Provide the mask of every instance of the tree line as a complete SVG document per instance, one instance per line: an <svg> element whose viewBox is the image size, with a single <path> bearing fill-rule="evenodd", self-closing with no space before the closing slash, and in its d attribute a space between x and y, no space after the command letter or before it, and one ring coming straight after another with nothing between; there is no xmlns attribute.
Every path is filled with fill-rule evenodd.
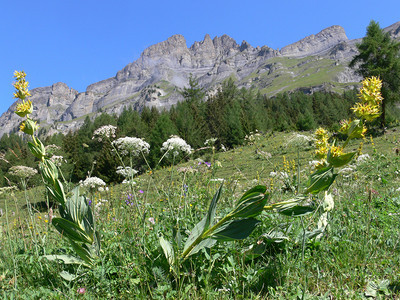
<svg viewBox="0 0 400 300"><path fill-rule="evenodd" d="M357 97L357 90L346 91L341 94L324 92L317 92L311 95L307 95L301 92L283 93L273 97L266 97L254 89L238 88L232 79L225 81L215 94L207 97L205 92L194 78L190 78L188 87L180 91L185 101L179 102L169 110L159 111L155 108L144 107L140 113L131 107L126 107L119 116L103 113L93 120L87 117L79 130L64 134L56 134L45 139L45 145L54 144L60 148L55 152L66 160L61 166L69 181L76 182L85 179L88 174L99 177L108 182L118 182L123 179L115 172L119 163L118 159L113 153L110 143L100 143L92 138L95 130L104 125L117 125L119 137L127 136L143 138L150 144L151 150L146 163L143 159L136 162L137 169L142 171L147 162L151 168L157 167L162 154L160 150L163 143L172 135L178 135L195 149L203 148L206 139L217 138L217 144L229 149L242 144L246 135L257 130L262 132L271 131L312 130L321 125L335 129L339 126L339 121L349 117L350 109ZM19 134L3 135L0 141L0 152L2 156L0 162L0 185L5 186L18 180L7 173L9 168L14 165L36 166L35 160L29 154L24 140ZM29 181L32 186L40 183L40 176ZM160 165L172 163L167 159L163 159ZM199 155L205 152L198 152Z"/></svg>

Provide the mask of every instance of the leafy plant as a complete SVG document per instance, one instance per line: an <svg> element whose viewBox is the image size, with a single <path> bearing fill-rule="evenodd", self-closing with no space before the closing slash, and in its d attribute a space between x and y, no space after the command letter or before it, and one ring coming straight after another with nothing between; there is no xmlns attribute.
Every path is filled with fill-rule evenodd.
<svg viewBox="0 0 400 300"><path fill-rule="evenodd" d="M51 219L52 223L57 230L68 239L76 255L81 259L74 259L64 255L52 256L45 256L51 260L55 258L63 260L66 263L76 263L88 266L92 266L95 258L100 253L100 238L98 233L95 229L95 224L92 210L85 197L79 194L79 187L73 188L70 198L66 196L63 183L59 180L59 169L50 159L46 152L44 145L35 134L39 126L29 117L33 110L33 106L30 100L25 100L30 94L28 90L28 83L25 79L26 75L24 71L20 72L16 71L14 77L17 79L13 86L17 89L13 96L23 101L17 105L15 113L21 117L27 117L20 125L21 131L30 136L33 140L28 142L28 147L30 151L39 161L39 168L47 191L50 198L59 204L59 210L61 217Z"/></svg>
<svg viewBox="0 0 400 300"><path fill-rule="evenodd" d="M207 214L203 218L192 230L186 241L181 253L176 253L171 244L160 235L160 244L169 263L173 271L177 266L189 257L197 253L204 248L210 248L218 241L227 241L242 240L249 236L260 222L256 217L262 212L269 197L265 186L258 186L254 187L245 193L237 202L234 209L215 223L215 216L217 203L221 196L223 183L215 194L209 206Z"/></svg>

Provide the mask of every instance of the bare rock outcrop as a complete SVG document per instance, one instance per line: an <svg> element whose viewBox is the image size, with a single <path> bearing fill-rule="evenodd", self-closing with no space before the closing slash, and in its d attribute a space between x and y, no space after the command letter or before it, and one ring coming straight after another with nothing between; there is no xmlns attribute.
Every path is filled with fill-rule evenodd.
<svg viewBox="0 0 400 300"><path fill-rule="evenodd" d="M343 28L340 26L335 25L325 29L315 35L311 35L297 42L287 46L281 49L280 53L285 56L294 57L302 57L306 56L319 54L323 52L328 50L338 44L342 42L348 41L348 39Z"/></svg>

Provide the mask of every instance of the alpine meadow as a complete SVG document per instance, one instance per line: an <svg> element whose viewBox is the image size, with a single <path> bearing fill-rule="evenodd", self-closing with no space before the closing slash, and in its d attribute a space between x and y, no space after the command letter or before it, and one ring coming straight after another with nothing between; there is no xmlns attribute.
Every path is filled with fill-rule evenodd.
<svg viewBox="0 0 400 300"><path fill-rule="evenodd" d="M399 22L384 30L371 20L365 38L350 42L340 26L334 26L279 50L263 47L252 48L246 41L239 45L227 36L212 38L208 36L188 49L182 36L174 36L145 50L140 58L110 78L89 86L86 93L79 93L61 83L45 88L29 89L29 73L14 71L15 102L0 119L3 124L0 143L0 294L3 299L400 299L400 108L399 104L400 64Z"/></svg>

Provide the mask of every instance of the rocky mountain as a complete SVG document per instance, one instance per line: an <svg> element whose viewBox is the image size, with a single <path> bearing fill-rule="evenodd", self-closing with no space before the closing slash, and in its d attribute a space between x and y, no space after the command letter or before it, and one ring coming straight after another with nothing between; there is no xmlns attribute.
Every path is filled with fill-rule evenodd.
<svg viewBox="0 0 400 300"><path fill-rule="evenodd" d="M185 38L181 35L175 35L162 42L151 46L144 50L139 59L129 64L113 77L90 85L85 92L79 92L62 83L55 83L50 87L36 88L31 91L34 108L32 118L38 120L42 128L48 128L48 134L77 129L83 122L85 116L94 117L98 112L119 113L127 106L131 106L140 111L145 106L167 109L181 99L179 90L188 84L190 73L197 78L201 86L210 91L215 90L222 81L230 77L234 77L239 87L256 87L264 94L273 95L279 92L299 89L310 94L316 90L337 90L354 87L361 79L348 68L348 63L357 52L355 44L361 40L349 40L341 26L331 26L314 35L309 36L277 51L267 46L255 47L244 41L240 44L227 35L212 38L207 34L202 41L196 42L188 49ZM21 119L13 113L16 102L0 117L0 136L17 129ZM400 21L384 29L394 38L400 39Z"/></svg>

